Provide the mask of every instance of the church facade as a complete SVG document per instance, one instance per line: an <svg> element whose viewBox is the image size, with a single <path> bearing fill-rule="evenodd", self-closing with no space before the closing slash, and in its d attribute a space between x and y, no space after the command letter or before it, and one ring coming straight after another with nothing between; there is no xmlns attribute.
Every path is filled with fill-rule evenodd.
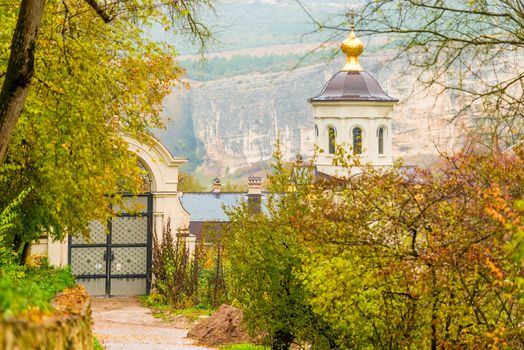
<svg viewBox="0 0 524 350"><path fill-rule="evenodd" d="M358 57L363 52L364 46L360 39L352 31L340 47L347 57L344 67L331 78L325 85L320 94L308 100L313 107L314 114L316 145L322 152L318 153L316 164L316 170L334 177L346 177L356 174L346 174L343 168L333 165L333 160L339 147L359 158L361 164L371 164L378 167L391 166L393 162L392 151L392 138L391 113L398 100L386 94L375 78L361 67Z"/></svg>

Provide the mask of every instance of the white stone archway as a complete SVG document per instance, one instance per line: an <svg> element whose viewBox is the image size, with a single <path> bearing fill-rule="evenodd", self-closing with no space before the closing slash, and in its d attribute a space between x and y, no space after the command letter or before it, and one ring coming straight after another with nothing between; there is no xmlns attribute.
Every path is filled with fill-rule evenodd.
<svg viewBox="0 0 524 350"><path fill-rule="evenodd" d="M159 141L151 137L147 137L147 142L141 142L127 135L123 135L123 139L129 144L128 149L137 155L146 169L149 173L151 180L151 190L153 197L153 208L154 224L157 234L161 233L166 223L170 218L172 231L176 231L179 228L188 227L189 223L189 215L183 208L180 201L180 192L178 191L179 167L188 160L178 157L173 157L164 145Z"/></svg>
<svg viewBox="0 0 524 350"><path fill-rule="evenodd" d="M142 136L145 141L144 143L128 135L122 135L123 139L128 143L128 150L136 154L144 168L148 171L151 181L151 192L153 199L153 219L154 229L160 238L164 227L169 219L171 223L171 229L175 237L178 228L189 228L189 215L184 209L181 204L180 198L181 194L178 190L179 167L187 161L186 159L172 156L165 146L158 140L152 137L145 135ZM51 264L58 266L64 266L68 264L68 238L61 242L53 241L48 237L40 239L32 245L32 254L47 254ZM190 245L194 244L195 237L187 237L186 239Z"/></svg>

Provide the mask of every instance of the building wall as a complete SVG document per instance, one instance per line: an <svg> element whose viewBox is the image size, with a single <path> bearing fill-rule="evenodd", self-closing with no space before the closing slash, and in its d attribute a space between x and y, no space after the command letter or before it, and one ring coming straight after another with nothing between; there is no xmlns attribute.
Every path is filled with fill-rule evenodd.
<svg viewBox="0 0 524 350"><path fill-rule="evenodd" d="M363 128L362 143L363 153L357 156L363 164L371 164L375 166L389 166L393 164L392 152L391 113L394 103L384 102L313 102L316 129L318 133L316 137L316 145L325 152L318 154L317 166L318 170L333 176L348 176L341 167L332 166L334 156L329 154L329 126L334 126L336 130L336 144L345 146L346 150L350 153L353 142L352 132L355 127ZM378 148L378 129L381 125L385 128L384 141L384 154L380 155Z"/></svg>
<svg viewBox="0 0 524 350"><path fill-rule="evenodd" d="M49 260L50 264L61 267L68 265L68 238L65 239L64 242L54 241L49 237L42 237L32 244L31 249L31 255L47 255Z"/></svg>

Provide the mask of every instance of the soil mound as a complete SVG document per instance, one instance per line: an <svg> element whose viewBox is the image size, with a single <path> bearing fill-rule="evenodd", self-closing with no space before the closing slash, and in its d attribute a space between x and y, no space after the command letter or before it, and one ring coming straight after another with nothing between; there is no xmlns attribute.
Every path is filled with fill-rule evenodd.
<svg viewBox="0 0 524 350"><path fill-rule="evenodd" d="M250 337L247 334L242 324L243 315L242 310L225 304L223 304L215 313L208 318L201 321L190 329L187 336L189 338L195 339L199 343L211 346L217 346L238 343L246 342L250 341Z"/></svg>

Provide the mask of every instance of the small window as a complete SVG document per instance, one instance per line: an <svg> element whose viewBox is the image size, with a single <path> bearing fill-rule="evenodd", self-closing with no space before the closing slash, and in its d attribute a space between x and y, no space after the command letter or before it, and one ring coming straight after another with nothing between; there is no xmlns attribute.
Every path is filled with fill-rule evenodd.
<svg viewBox="0 0 524 350"><path fill-rule="evenodd" d="M384 153L384 127L379 127L378 132L378 153L381 155L385 154Z"/></svg>
<svg viewBox="0 0 524 350"><path fill-rule="evenodd" d="M319 136L319 132L318 127L315 123L315 136L318 137Z"/></svg>
<svg viewBox="0 0 524 350"><path fill-rule="evenodd" d="M353 148L353 153L356 154L362 154L362 129L359 127L355 127L352 132Z"/></svg>
<svg viewBox="0 0 524 350"><path fill-rule="evenodd" d="M336 130L334 126L329 126L328 129L328 142L329 142L328 146L329 154L333 154L335 153L336 135Z"/></svg>

